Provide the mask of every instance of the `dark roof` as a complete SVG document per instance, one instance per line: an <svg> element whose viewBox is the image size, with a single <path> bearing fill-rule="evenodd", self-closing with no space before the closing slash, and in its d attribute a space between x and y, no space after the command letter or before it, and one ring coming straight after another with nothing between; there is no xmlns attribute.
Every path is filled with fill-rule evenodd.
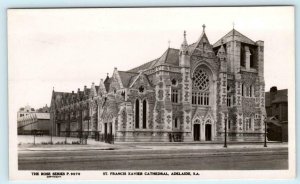
<svg viewBox="0 0 300 184"><path fill-rule="evenodd" d="M278 90L275 98L272 102L273 103L288 102L288 90L286 89L282 90Z"/></svg>
<svg viewBox="0 0 300 184"><path fill-rule="evenodd" d="M128 70L128 72L139 72L141 70L149 69L152 64L158 60L159 59L154 59L156 60L153 60L149 62L143 64L139 66L132 69Z"/></svg>
<svg viewBox="0 0 300 184"><path fill-rule="evenodd" d="M107 92L109 91L109 87L111 82L111 78L107 77L104 82L105 88Z"/></svg>
<svg viewBox="0 0 300 184"><path fill-rule="evenodd" d="M151 65L151 68L157 66L161 65L165 64L163 65L168 65L179 66L179 50L177 49L172 48L168 48L164 53L156 62Z"/></svg>
<svg viewBox="0 0 300 184"><path fill-rule="evenodd" d="M230 41L232 41L233 37L234 34L234 40L249 44L253 45L257 44L255 42L239 32L237 30L233 29L232 30L220 39L214 44L213 43L213 47L217 47L221 45L221 41L223 38L223 42L226 43Z"/></svg>
<svg viewBox="0 0 300 184"><path fill-rule="evenodd" d="M118 71L119 74L123 85L124 87L128 87L129 86L131 81L133 80L131 79L138 75L138 73L126 71Z"/></svg>
<svg viewBox="0 0 300 184"><path fill-rule="evenodd" d="M163 53L163 55L157 59L151 61L137 67L127 71L128 72L138 72L141 70L145 70L150 69L156 66L163 65L168 65L179 66L179 49L169 48Z"/></svg>
<svg viewBox="0 0 300 184"><path fill-rule="evenodd" d="M288 102L288 90L286 89L282 89L284 90L277 90L275 97L275 99L271 102L270 92L266 92L265 95L265 105L266 107L271 106L271 104L275 103Z"/></svg>
<svg viewBox="0 0 300 184"><path fill-rule="evenodd" d="M98 95L99 86L95 86L96 92Z"/></svg>

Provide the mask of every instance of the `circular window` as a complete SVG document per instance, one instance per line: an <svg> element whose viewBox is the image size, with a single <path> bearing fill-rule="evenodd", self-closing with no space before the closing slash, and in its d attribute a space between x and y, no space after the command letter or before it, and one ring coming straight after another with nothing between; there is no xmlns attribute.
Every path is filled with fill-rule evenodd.
<svg viewBox="0 0 300 184"><path fill-rule="evenodd" d="M144 87L142 86L139 87L139 92L142 93L144 92Z"/></svg>
<svg viewBox="0 0 300 184"><path fill-rule="evenodd" d="M208 89L209 87L209 77L207 73L201 69L197 69L194 74L193 80L194 78L193 85L193 86L201 91L204 91Z"/></svg>

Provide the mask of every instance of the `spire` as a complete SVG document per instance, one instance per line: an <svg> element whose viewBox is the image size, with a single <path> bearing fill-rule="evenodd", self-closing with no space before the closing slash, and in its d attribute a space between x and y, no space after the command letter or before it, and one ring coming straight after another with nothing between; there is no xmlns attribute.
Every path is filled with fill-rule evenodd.
<svg viewBox="0 0 300 184"><path fill-rule="evenodd" d="M205 29L206 25L204 24L202 25L203 29L203 34L205 31Z"/></svg>
<svg viewBox="0 0 300 184"><path fill-rule="evenodd" d="M188 45L186 37L186 31L184 31L184 39L182 44L181 45L181 53L184 52L182 53L187 54L188 49Z"/></svg>
<svg viewBox="0 0 300 184"><path fill-rule="evenodd" d="M109 74L108 72L105 80L109 79Z"/></svg>

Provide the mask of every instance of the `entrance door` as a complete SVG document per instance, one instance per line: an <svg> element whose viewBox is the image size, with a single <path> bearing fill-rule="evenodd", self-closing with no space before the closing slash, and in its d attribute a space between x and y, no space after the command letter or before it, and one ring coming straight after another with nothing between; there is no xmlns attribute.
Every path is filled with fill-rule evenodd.
<svg viewBox="0 0 300 184"><path fill-rule="evenodd" d="M57 124L57 136L60 136L61 131L61 127L60 124Z"/></svg>
<svg viewBox="0 0 300 184"><path fill-rule="evenodd" d="M200 141L200 124L194 124L194 141Z"/></svg>
<svg viewBox="0 0 300 184"><path fill-rule="evenodd" d="M107 130L108 126L107 128L107 123L104 123L104 135L106 138L107 134Z"/></svg>
<svg viewBox="0 0 300 184"><path fill-rule="evenodd" d="M205 140L207 141L211 141L211 124L206 124L205 127Z"/></svg>
<svg viewBox="0 0 300 184"><path fill-rule="evenodd" d="M109 134L112 135L112 131L113 133L112 128L112 123L108 124L110 125L109 131L110 130Z"/></svg>

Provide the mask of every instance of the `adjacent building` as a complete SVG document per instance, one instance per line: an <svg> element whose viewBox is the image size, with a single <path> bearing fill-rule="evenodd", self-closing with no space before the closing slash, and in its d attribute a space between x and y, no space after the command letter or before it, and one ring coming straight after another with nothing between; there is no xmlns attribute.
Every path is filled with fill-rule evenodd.
<svg viewBox="0 0 300 184"><path fill-rule="evenodd" d="M31 107L28 105L24 106L26 107L21 107L17 113L17 120L21 118L22 117L24 117L30 115L30 114L35 112L35 109Z"/></svg>
<svg viewBox="0 0 300 184"><path fill-rule="evenodd" d="M60 136L78 136L85 134L91 137L114 135L115 141L126 142L133 142L138 141L142 142L193 141L223 141L226 125L228 141L262 141L264 136L265 97L264 68L264 41L254 41L234 29L221 38L215 44L210 43L205 31L205 24L202 33L194 43L188 45L186 32L184 32L180 49L169 48L158 58L127 71L119 70L115 68L112 75L103 80L101 79L98 85L92 84L90 88L79 89L70 93L53 91L51 101L51 121L53 125L53 134Z"/></svg>
<svg viewBox="0 0 300 184"><path fill-rule="evenodd" d="M288 140L288 90L286 89L278 90L275 86L270 88L270 91L265 93L265 97L266 99L265 103L267 116L271 119L273 120L269 122L268 123L268 140L273 141L280 141L287 142Z"/></svg>
<svg viewBox="0 0 300 184"><path fill-rule="evenodd" d="M51 130L50 115L49 110L50 112L50 109L47 105L37 110L34 109L29 106L26 106L19 109L17 117L18 135L30 135L36 133L44 135L49 135Z"/></svg>

